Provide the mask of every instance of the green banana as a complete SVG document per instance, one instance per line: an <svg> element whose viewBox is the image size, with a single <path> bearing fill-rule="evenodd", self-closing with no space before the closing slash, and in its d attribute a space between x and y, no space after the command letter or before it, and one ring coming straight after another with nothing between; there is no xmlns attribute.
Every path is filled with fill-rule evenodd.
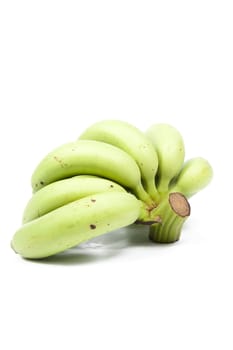
<svg viewBox="0 0 233 350"><path fill-rule="evenodd" d="M82 133L79 139L84 140L92 140L101 141L118 147L128 153L136 162L141 172L141 175L144 187L149 194L154 200L158 201L159 196L155 184L155 177L158 167L158 157L152 144L148 138L138 129L134 126L126 122L118 120L105 120L96 123L91 126Z"/></svg>
<svg viewBox="0 0 233 350"><path fill-rule="evenodd" d="M197 157L189 160L185 163L181 171L175 181L175 184L170 188L170 192L180 192L189 198L202 189L208 185L211 180L213 176L213 170L211 166L208 161L201 157Z"/></svg>
<svg viewBox="0 0 233 350"><path fill-rule="evenodd" d="M157 188L160 193L166 193L168 190L170 182L179 172L182 166L184 161L185 151L184 143L181 134L172 126L168 124L154 124L147 130L146 134L153 144L157 153L159 162L157 178Z"/></svg>
<svg viewBox="0 0 233 350"><path fill-rule="evenodd" d="M32 187L34 192L55 181L80 174L84 174L95 175L107 178L117 182L121 185L129 189L140 199L148 204L152 204L152 200L143 187L141 181L140 171L136 163L132 157L122 150L112 145L102 142L90 140L79 140L79 141L66 144L54 150L50 153L39 163L32 176Z"/></svg>
<svg viewBox="0 0 233 350"><path fill-rule="evenodd" d="M40 190L35 193L29 201L24 211L23 216L23 223L26 223L51 211L71 202L93 194L108 191L115 191L126 192L126 190L122 187L116 183L106 179L94 176L88 175L79 175L52 183L44 187Z"/></svg>
<svg viewBox="0 0 233 350"><path fill-rule="evenodd" d="M108 232L131 224L137 220L141 209L141 202L132 194L121 192L105 192L89 196L65 205L46 214L22 226L15 234L11 243L11 247L18 253L27 258L34 259L44 258L63 251L91 238L104 234Z"/></svg>

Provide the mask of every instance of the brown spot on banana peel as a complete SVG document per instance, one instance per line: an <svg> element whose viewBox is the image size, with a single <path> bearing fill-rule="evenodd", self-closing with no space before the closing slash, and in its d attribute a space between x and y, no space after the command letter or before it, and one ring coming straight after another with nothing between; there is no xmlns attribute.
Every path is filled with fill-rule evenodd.
<svg viewBox="0 0 233 350"><path fill-rule="evenodd" d="M62 168L64 168L68 166L68 164L64 162L61 158L59 158L56 156L52 157L54 158L54 160L58 162Z"/></svg>
<svg viewBox="0 0 233 350"><path fill-rule="evenodd" d="M92 224L90 224L90 229L93 229L91 230L96 229L96 225Z"/></svg>

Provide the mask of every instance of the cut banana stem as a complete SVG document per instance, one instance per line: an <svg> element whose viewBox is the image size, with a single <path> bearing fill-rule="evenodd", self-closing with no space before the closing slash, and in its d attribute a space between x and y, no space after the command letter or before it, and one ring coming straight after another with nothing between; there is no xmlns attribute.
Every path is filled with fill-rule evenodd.
<svg viewBox="0 0 233 350"><path fill-rule="evenodd" d="M79 139L101 141L115 146L127 152L136 162L140 170L143 183L146 190L153 199L158 202L159 198L158 192L155 186L155 177L158 167L158 158L154 148L150 140L138 129L134 126L126 122L118 120L104 120L90 126L89 128L82 133Z"/></svg>
<svg viewBox="0 0 233 350"><path fill-rule="evenodd" d="M159 243L171 243L179 240L183 224L190 215L190 206L186 198L183 194L175 192L177 193L171 193L166 197L163 200L157 208L152 211L152 215L155 217L161 217L161 222L157 223L150 226L150 232L149 236L152 241Z"/></svg>
<svg viewBox="0 0 233 350"><path fill-rule="evenodd" d="M138 198L149 204L153 202L149 195L142 186L140 170L133 158L124 151L112 145L103 142L90 140L79 140L79 141L63 145L50 153L39 163L32 176L32 187L35 192L47 185L55 181L70 177L77 175L86 175L84 174L94 175L110 179L129 189L138 196Z"/></svg>
<svg viewBox="0 0 233 350"><path fill-rule="evenodd" d="M170 191L175 192L180 192L184 194L188 198L189 198L199 191L206 187L212 179L213 175L213 171L211 166L208 161L201 157L197 157L189 160L185 163L182 169L175 182L171 187Z"/></svg>
<svg viewBox="0 0 233 350"><path fill-rule="evenodd" d="M28 222L36 218L44 215L51 211L71 202L85 197L91 195L98 193L109 191L127 192L123 187L112 181L102 178L94 176L88 175L79 175L66 179L57 181L46 186L41 189L35 193L29 201L24 211L23 218L23 223Z"/></svg>
<svg viewBox="0 0 233 350"><path fill-rule="evenodd" d="M185 152L184 143L181 135L177 129L170 125L166 124L154 124L147 130L146 134L153 144L157 153L159 162L158 171L156 178L158 191L163 194L167 192L171 181L179 172L183 164L184 160Z"/></svg>
<svg viewBox="0 0 233 350"><path fill-rule="evenodd" d="M15 233L11 245L14 251L27 258L34 259L44 258L55 254L77 245L82 242L111 231L131 224L136 221L139 216L141 208L141 203L134 195L122 192L104 192L89 196L65 205L46 214L39 218L25 224Z"/></svg>

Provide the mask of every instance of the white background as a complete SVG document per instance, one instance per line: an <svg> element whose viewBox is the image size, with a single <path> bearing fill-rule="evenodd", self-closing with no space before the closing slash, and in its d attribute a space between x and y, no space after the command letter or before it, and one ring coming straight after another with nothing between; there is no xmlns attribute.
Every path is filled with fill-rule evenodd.
<svg viewBox="0 0 233 350"><path fill-rule="evenodd" d="M20 1L2 0L0 4L0 170L1 194L0 249L1 285L0 289L1 349L114 349L190 349L233 349L232 328L233 303L232 274L233 237L232 221L232 158L233 74L233 20L232 1L221 0L171 1L120 1L77 1ZM56 257L41 262L30 262L21 258L10 249L10 241L16 229L20 226L23 209L31 194L30 177L35 166L49 151L63 143L73 140L91 123L106 118L125 119L145 131L152 123L167 122L177 127L185 138L187 158L200 155L210 160L216 174L211 185L191 200L192 215L184 228L181 240L176 244L163 246L148 242L146 231L129 229L113 233Z"/></svg>

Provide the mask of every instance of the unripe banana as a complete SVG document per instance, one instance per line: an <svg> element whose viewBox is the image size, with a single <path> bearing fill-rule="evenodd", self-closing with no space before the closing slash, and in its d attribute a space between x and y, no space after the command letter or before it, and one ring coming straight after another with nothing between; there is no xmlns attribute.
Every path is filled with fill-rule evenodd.
<svg viewBox="0 0 233 350"><path fill-rule="evenodd" d="M63 251L77 245L82 242L116 229L129 225L136 221L139 215L141 207L140 201L132 194L121 192L105 192L89 196L65 205L59 208L54 210L47 214L24 225L16 232L11 243L13 249L24 257L32 259L44 258Z"/></svg>
<svg viewBox="0 0 233 350"><path fill-rule="evenodd" d="M199 157L188 160L185 164L175 182L169 191L176 192L180 192L189 198L202 189L208 185L211 180L213 175L213 171L211 166L208 161L200 157Z"/></svg>
<svg viewBox="0 0 233 350"><path fill-rule="evenodd" d="M105 142L120 148L129 154L136 162L141 172L142 180L146 190L154 200L158 201L158 193L155 184L155 177L158 167L158 157L152 144L148 138L138 129L132 125L126 122L118 120L105 120L96 123L89 127L79 138L85 140L93 140Z"/></svg>
<svg viewBox="0 0 233 350"><path fill-rule="evenodd" d="M28 222L49 212L73 201L98 193L109 191L115 191L126 192L125 189L116 183L106 179L94 176L88 175L79 175L52 183L44 187L40 190L35 193L29 201L24 211L23 218L23 223Z"/></svg>
<svg viewBox="0 0 233 350"><path fill-rule="evenodd" d="M79 141L65 144L49 153L39 164L32 175L32 187L34 192L55 181L81 174L95 175L107 178L117 182L121 185L129 189L140 199L148 204L153 201L143 188L141 181L140 171L134 159L121 149L103 142L88 140L81 140Z"/></svg>
<svg viewBox="0 0 233 350"><path fill-rule="evenodd" d="M154 124L147 130L146 134L153 144L157 153L159 162L158 170L157 183L157 188L160 193L164 193L168 191L169 184L172 179L178 174L183 164L184 160L185 152L184 143L181 134L173 126L166 124Z"/></svg>

